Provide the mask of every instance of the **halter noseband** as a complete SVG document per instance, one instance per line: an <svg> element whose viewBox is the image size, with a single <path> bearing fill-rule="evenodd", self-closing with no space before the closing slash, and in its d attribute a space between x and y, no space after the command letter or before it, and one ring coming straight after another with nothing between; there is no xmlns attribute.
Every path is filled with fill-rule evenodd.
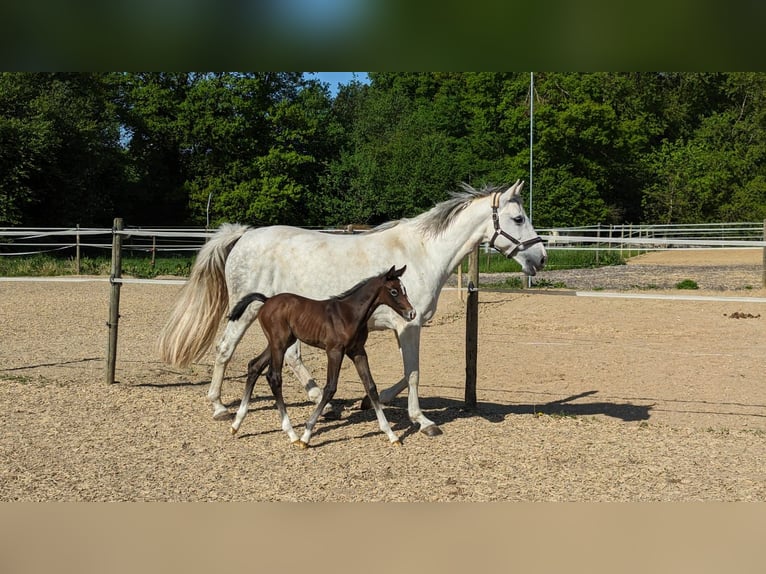
<svg viewBox="0 0 766 574"><path fill-rule="evenodd" d="M543 241L541 237L537 236L533 238L524 241L520 241L510 235L500 228L498 211L501 192L497 192L492 195L492 218L495 231L488 245L502 253L504 253L493 244L498 236L504 237L514 244L514 248L510 252L506 254L506 258L512 258L522 247L526 249L530 246Z"/></svg>

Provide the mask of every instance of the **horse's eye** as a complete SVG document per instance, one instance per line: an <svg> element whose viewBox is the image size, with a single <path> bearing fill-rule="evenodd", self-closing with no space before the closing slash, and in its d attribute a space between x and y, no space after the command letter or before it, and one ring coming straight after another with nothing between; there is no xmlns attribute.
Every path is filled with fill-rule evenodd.
<svg viewBox="0 0 766 574"><path fill-rule="evenodd" d="M392 288L391 290L390 288L390 293L392 297L396 297L398 296L398 292L396 289Z"/></svg>
<svg viewBox="0 0 766 574"><path fill-rule="evenodd" d="M513 221L517 224L522 224L524 221L524 217L519 215L520 216L517 216L513 217Z"/></svg>

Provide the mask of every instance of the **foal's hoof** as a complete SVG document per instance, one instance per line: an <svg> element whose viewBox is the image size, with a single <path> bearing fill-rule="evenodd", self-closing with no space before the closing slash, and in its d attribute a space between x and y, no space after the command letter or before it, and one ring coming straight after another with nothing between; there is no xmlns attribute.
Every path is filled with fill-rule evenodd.
<svg viewBox="0 0 766 574"><path fill-rule="evenodd" d="M443 431L435 424L430 425L420 429L422 433L426 434L427 436L432 437L437 436L443 434Z"/></svg>
<svg viewBox="0 0 766 574"><path fill-rule="evenodd" d="M391 442L391 444L392 446L401 448L402 446L402 444L400 440L398 439L396 440Z"/></svg>
<svg viewBox="0 0 766 574"><path fill-rule="evenodd" d="M295 443L299 449L303 450L308 449L308 443L305 442L301 440L300 440Z"/></svg>
<svg viewBox="0 0 766 574"><path fill-rule="evenodd" d="M230 430L232 435L236 435L238 429L231 427Z"/></svg>

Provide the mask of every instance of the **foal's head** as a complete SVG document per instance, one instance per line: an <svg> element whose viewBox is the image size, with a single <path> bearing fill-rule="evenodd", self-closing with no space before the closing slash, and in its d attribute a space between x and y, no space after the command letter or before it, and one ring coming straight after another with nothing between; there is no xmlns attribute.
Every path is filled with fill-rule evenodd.
<svg viewBox="0 0 766 574"><path fill-rule="evenodd" d="M380 303L389 306L406 320L410 321L415 318L416 312L412 306L408 298L403 284L401 283L400 278L406 269L406 265L397 271L394 265L386 272L379 277L383 283L382 288L379 290L378 299Z"/></svg>

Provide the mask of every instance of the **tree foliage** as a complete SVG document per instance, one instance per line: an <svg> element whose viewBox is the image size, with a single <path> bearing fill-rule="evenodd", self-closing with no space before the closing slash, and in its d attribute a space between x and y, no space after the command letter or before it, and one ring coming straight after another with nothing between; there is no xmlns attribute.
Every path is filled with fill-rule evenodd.
<svg viewBox="0 0 766 574"><path fill-rule="evenodd" d="M529 170L530 100L533 96L534 223L539 227L610 223L683 223L766 219L766 73L536 73L533 95L528 73L465 72L371 73L369 84L353 81L332 97L327 86L301 72L201 73L0 73L0 225L109 225L113 217L123 217L129 225L216 225L225 220L264 225L280 223L307 226L371 224L414 215L442 200L462 181L478 185L527 179Z"/></svg>

